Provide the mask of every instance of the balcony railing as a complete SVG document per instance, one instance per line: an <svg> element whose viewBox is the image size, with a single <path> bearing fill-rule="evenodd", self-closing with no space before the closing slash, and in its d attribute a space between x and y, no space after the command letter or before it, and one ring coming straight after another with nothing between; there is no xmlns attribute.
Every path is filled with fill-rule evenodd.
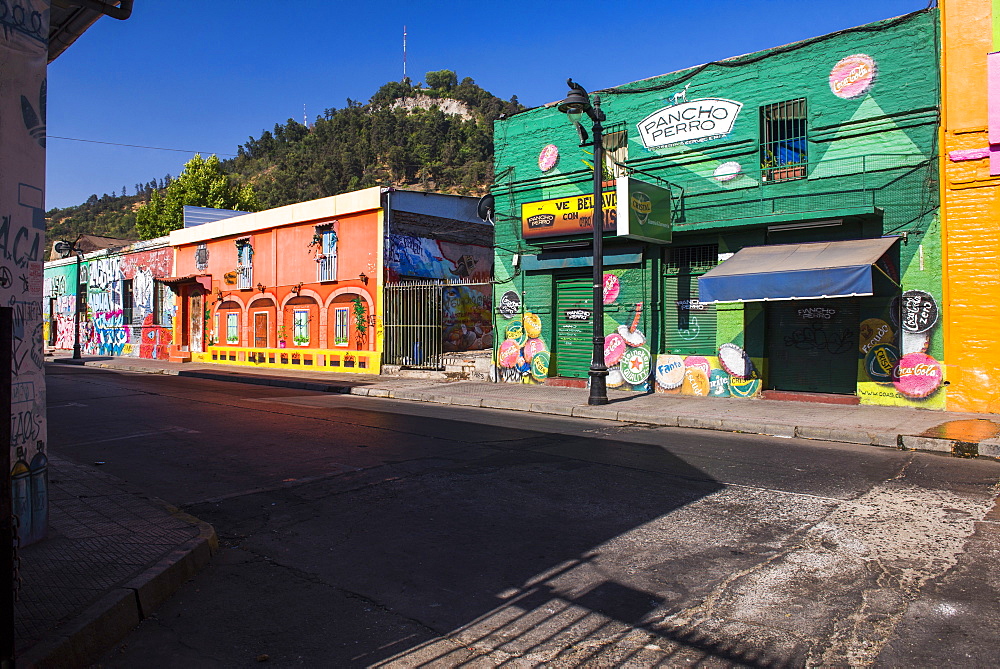
<svg viewBox="0 0 1000 669"><path fill-rule="evenodd" d="M253 288L252 279L252 266L238 266L236 270L237 274L237 289L249 289Z"/></svg>
<svg viewBox="0 0 1000 669"><path fill-rule="evenodd" d="M327 256L322 258L317 258L317 282L333 281L336 280L336 256Z"/></svg>

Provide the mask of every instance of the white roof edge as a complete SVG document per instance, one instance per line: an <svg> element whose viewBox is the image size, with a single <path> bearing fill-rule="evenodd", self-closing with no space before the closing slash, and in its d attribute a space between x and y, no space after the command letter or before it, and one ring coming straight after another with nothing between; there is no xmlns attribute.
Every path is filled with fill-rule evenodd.
<svg viewBox="0 0 1000 669"><path fill-rule="evenodd" d="M169 236L169 245L174 246L245 234L290 224L377 209L381 207L381 187L376 186L365 189L229 218L171 232Z"/></svg>

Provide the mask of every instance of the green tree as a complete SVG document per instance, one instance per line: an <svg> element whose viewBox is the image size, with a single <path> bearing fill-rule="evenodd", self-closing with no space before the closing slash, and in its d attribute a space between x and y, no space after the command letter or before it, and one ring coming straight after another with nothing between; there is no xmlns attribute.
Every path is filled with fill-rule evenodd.
<svg viewBox="0 0 1000 669"><path fill-rule="evenodd" d="M433 89L439 89L443 91L449 91L458 84L457 76L455 72L450 70L444 70L427 72L425 76L426 85Z"/></svg>
<svg viewBox="0 0 1000 669"><path fill-rule="evenodd" d="M183 206L187 205L246 211L260 211L256 193L250 185L237 185L223 172L218 157L212 154L207 160L196 154L186 165L180 176L170 181L162 191L154 189L148 203L136 210L136 229L141 239L149 239L165 235L183 226Z"/></svg>

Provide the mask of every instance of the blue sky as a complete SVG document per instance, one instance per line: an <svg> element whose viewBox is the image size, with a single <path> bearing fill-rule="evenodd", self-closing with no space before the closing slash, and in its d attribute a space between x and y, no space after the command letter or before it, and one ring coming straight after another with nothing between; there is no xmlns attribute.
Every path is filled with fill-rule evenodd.
<svg viewBox="0 0 1000 669"><path fill-rule="evenodd" d="M292 0L284 2L253 0L137 0L131 19L122 22L103 17L49 67L47 208L80 204L92 194L134 192L134 185L179 172L194 152L232 154L241 142L291 118L302 121L304 104L311 120L328 108L344 108L347 98L366 102L382 83L402 77L402 31L408 27L407 72L416 83L429 70L451 69L505 100L514 95L530 107L563 98L567 76L593 90L622 84L717 59L743 54L926 8L927 0L722 0L639 2L564 1L434 2ZM63 137L185 150L181 152L133 148L55 139Z"/></svg>

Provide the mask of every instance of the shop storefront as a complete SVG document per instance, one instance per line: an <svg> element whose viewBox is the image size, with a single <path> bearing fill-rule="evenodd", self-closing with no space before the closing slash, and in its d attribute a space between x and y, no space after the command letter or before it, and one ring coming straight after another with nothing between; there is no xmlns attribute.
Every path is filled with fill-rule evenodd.
<svg viewBox="0 0 1000 669"><path fill-rule="evenodd" d="M931 10L598 92L607 118L604 173L603 329L609 388L732 398L802 395L812 399L943 408L946 382L939 322L941 283L936 164L937 99L936 11ZM593 349L592 196L590 149L553 103L498 122L496 203L496 364L498 378L506 382L586 384Z"/></svg>

